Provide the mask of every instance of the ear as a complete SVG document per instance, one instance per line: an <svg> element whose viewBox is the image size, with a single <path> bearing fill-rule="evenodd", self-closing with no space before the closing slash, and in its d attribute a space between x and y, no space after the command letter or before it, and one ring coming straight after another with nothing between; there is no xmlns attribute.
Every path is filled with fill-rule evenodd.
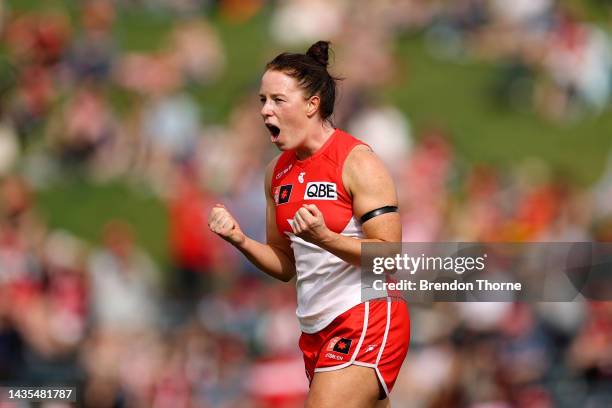
<svg viewBox="0 0 612 408"><path fill-rule="evenodd" d="M310 97L307 103L306 112L306 113L309 118L317 114L320 104L321 101L319 96L317 95L313 95L315 96Z"/></svg>

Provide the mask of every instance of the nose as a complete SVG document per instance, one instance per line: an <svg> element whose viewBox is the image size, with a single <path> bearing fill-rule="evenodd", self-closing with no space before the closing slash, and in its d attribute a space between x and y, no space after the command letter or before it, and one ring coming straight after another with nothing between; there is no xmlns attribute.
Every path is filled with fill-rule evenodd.
<svg viewBox="0 0 612 408"><path fill-rule="evenodd" d="M260 112L262 117L265 119L270 116L272 115L272 110L271 105L269 101L265 101L267 102L263 103L262 107Z"/></svg>

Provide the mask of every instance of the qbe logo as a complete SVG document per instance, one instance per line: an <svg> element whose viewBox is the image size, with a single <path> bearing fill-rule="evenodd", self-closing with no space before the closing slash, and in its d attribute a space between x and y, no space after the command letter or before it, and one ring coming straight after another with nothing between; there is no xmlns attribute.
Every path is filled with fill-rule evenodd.
<svg viewBox="0 0 612 408"><path fill-rule="evenodd" d="M306 187L304 196L304 200L337 200L337 195L336 184L328 182L309 182Z"/></svg>

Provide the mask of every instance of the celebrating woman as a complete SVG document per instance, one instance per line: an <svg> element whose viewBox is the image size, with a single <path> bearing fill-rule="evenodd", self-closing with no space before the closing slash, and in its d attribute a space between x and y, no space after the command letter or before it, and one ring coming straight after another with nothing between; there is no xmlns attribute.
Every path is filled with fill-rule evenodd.
<svg viewBox="0 0 612 408"><path fill-rule="evenodd" d="M235 219L223 205L214 206L208 218L211 230L240 250L257 268L278 279L289 282L295 275L298 301L297 314L302 332L299 344L304 356L306 374L311 385L306 407L390 407L388 398L408 349L410 328L407 306L403 301L389 297L362 302L360 263L362 242L401 242L401 231L395 187L389 174L370 147L343 131L333 127L330 119L334 108L337 81L327 71L329 42L319 41L310 47L306 54L282 53L267 64L260 86L261 116L270 133L270 139L282 152L267 167L265 181L267 205L267 242L262 244L246 236Z"/></svg>

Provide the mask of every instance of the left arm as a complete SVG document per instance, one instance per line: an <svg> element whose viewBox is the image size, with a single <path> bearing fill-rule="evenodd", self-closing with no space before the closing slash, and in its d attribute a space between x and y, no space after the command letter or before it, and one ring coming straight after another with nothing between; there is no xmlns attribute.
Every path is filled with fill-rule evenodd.
<svg viewBox="0 0 612 408"><path fill-rule="evenodd" d="M359 266L361 262L361 244L367 242L401 242L401 229L400 218L398 212L388 213L370 219L362 225L365 239L357 239L333 232L326 227L322 213L316 206L311 204L306 204L295 213L293 227L294 233L303 239L313 243L351 264ZM378 157L366 146L361 145L354 148L346 159L343 171L343 180L346 190L352 195L354 216L359 219L369 211L388 205L397 206L398 201L394 184L388 172Z"/></svg>

